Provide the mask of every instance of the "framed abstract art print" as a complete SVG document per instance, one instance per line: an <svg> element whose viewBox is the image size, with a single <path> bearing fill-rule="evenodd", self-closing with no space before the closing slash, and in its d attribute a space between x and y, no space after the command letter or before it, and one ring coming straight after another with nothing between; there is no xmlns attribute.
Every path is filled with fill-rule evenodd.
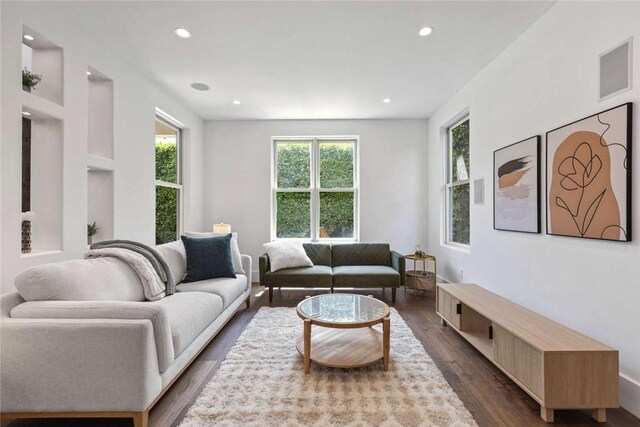
<svg viewBox="0 0 640 427"><path fill-rule="evenodd" d="M540 136L534 136L494 151L494 229L532 233L540 233L541 226L540 215Z"/></svg>

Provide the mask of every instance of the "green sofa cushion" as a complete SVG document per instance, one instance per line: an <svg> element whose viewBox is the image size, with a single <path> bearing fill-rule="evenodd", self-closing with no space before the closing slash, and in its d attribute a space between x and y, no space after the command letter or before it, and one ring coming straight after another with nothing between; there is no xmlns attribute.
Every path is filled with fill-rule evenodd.
<svg viewBox="0 0 640 427"><path fill-rule="evenodd" d="M305 243L304 242L303 246L306 253L313 263L315 265L329 266L330 267L332 266L331 261L331 244Z"/></svg>
<svg viewBox="0 0 640 427"><path fill-rule="evenodd" d="M373 288L382 287L399 287L401 278L399 273L391 267L378 265L359 265L355 266L341 266L333 268L333 287L340 287Z"/></svg>
<svg viewBox="0 0 640 427"><path fill-rule="evenodd" d="M332 245L332 253L331 255L333 267L366 265L391 266L390 248L389 244L381 243L355 243L353 244L338 244Z"/></svg>
<svg viewBox="0 0 640 427"><path fill-rule="evenodd" d="M265 286L282 287L331 287L332 283L332 271L331 267L320 265L315 265L311 267L292 268L280 270L273 272L269 271L265 273Z"/></svg>

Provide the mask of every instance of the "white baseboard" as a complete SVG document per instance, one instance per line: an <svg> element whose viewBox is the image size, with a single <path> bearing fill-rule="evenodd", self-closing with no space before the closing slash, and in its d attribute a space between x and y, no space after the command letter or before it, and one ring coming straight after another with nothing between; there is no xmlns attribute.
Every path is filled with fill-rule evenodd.
<svg viewBox="0 0 640 427"><path fill-rule="evenodd" d="M620 403L623 408L639 418L640 416L640 383L620 373Z"/></svg>
<svg viewBox="0 0 640 427"><path fill-rule="evenodd" d="M439 275L435 276L437 277L438 282L445 283L450 283L447 279Z"/></svg>

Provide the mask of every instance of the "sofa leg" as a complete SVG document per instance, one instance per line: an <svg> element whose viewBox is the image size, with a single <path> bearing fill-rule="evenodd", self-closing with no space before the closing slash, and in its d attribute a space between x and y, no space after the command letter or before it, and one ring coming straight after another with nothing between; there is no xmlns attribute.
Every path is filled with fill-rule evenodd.
<svg viewBox="0 0 640 427"><path fill-rule="evenodd" d="M396 290L397 290L396 288L392 288L391 290L392 294L392 303L395 304L396 300Z"/></svg>
<svg viewBox="0 0 640 427"><path fill-rule="evenodd" d="M273 298L273 287L269 287L268 297L269 301L269 305L271 305Z"/></svg>
<svg viewBox="0 0 640 427"><path fill-rule="evenodd" d="M133 415L133 427L148 427L148 411L143 412L135 413Z"/></svg>
<svg viewBox="0 0 640 427"><path fill-rule="evenodd" d="M250 298L252 297L248 296L246 299L245 304L246 302L246 308L249 309L250 307Z"/></svg>
<svg viewBox="0 0 640 427"><path fill-rule="evenodd" d="M330 289L330 293L334 293L334 289L332 286Z"/></svg>

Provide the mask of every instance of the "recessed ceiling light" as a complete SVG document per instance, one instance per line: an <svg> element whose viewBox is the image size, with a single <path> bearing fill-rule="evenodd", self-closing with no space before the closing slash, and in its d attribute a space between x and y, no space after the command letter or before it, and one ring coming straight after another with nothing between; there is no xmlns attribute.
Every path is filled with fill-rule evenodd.
<svg viewBox="0 0 640 427"><path fill-rule="evenodd" d="M86 72L88 76L92 75L93 74L89 71Z"/></svg>
<svg viewBox="0 0 640 427"><path fill-rule="evenodd" d="M207 91L209 90L209 86L203 83L197 82L195 82L190 85L193 89L200 91Z"/></svg>
<svg viewBox="0 0 640 427"><path fill-rule="evenodd" d="M421 28L419 32L419 35L424 37L429 35L432 33L433 29L432 27L427 26L422 28Z"/></svg>
<svg viewBox="0 0 640 427"><path fill-rule="evenodd" d="M392 100L390 98L386 98L381 102L386 103L390 103Z"/></svg>
<svg viewBox="0 0 640 427"><path fill-rule="evenodd" d="M26 116L30 116L32 114L26 111L22 111L22 114Z"/></svg>
<svg viewBox="0 0 640 427"><path fill-rule="evenodd" d="M189 38L191 37L191 33L187 30L183 28L176 28L175 27L174 32L178 37L185 38Z"/></svg>
<svg viewBox="0 0 640 427"><path fill-rule="evenodd" d="M22 37L24 37L24 39L31 41L35 40L34 39L34 37L28 34L26 34Z"/></svg>
<svg viewBox="0 0 640 427"><path fill-rule="evenodd" d="M238 100L233 100L233 104L238 105L240 104L240 101Z"/></svg>

